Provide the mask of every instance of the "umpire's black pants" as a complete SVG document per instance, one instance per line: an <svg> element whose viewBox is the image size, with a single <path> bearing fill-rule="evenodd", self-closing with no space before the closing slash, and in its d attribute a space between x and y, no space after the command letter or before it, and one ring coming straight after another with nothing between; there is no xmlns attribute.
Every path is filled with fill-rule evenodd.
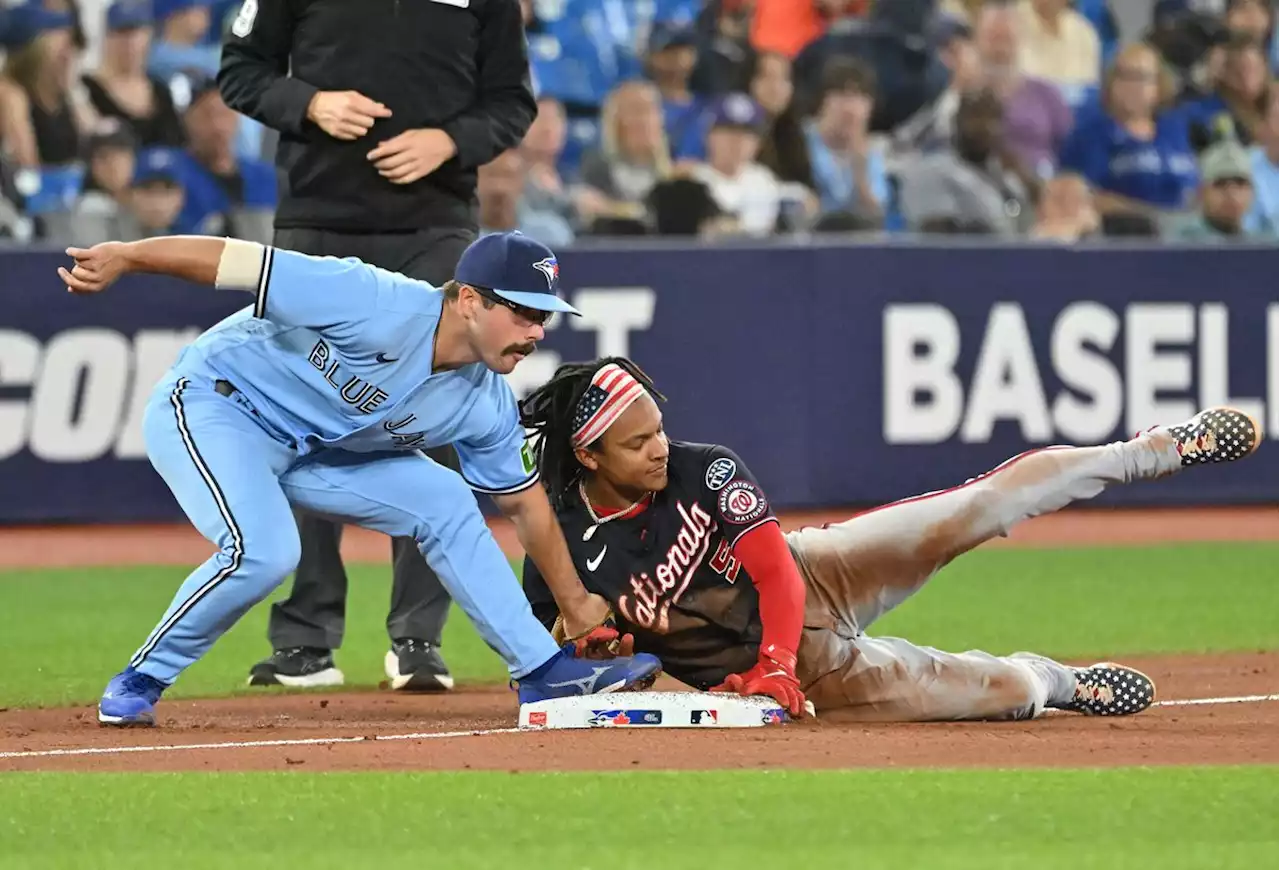
<svg viewBox="0 0 1280 870"><path fill-rule="evenodd" d="M348 579L339 552L342 525L300 512L296 513L301 541L301 555L290 597L272 606L268 634L273 650L303 646L330 649L340 648L343 639ZM475 237L475 232L458 227L399 234L350 234L310 229L280 229L275 232L274 246L320 256L355 257L367 263L440 285L451 278L460 255ZM387 627L391 639L417 638L439 646L451 599L410 538L393 539L393 588ZM457 470L457 456L452 447L447 446L427 452L435 461Z"/></svg>

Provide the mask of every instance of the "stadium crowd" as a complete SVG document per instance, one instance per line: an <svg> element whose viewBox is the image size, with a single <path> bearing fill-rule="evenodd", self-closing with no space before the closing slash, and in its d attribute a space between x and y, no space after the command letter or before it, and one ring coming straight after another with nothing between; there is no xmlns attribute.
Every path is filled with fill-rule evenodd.
<svg viewBox="0 0 1280 870"><path fill-rule="evenodd" d="M554 247L591 235L763 236L804 231L975 234L1073 241L1105 235L1215 242L1277 239L1277 7L1267 0L1120 0L1145 14L1137 29L1102 0L522 0L538 114L525 140L480 170L477 219L482 232L518 228ZM241 12L241 0L5 0L0 12L0 236L14 240L88 243L169 233L224 234L269 241L277 188L272 134L225 106L216 83L222 36Z"/></svg>

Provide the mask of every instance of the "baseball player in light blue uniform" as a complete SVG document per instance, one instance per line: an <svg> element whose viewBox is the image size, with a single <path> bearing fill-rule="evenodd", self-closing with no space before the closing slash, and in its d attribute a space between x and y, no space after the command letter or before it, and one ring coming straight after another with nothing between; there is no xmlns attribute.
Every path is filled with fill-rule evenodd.
<svg viewBox="0 0 1280 870"><path fill-rule="evenodd" d="M99 292L128 271L158 273L256 294L253 304L216 325L187 347L154 391L143 422L148 455L190 520L219 550L187 577L163 616L122 672L110 681L99 705L99 722L114 725L154 724L154 707L163 691L249 609L268 595L296 567L300 547L290 505L396 536L413 536L443 583L520 685L521 701L615 690L651 680L661 666L651 655L601 661L576 658L573 644L560 648L531 612L511 568L491 535L471 491L487 493L512 520L527 551L565 599L576 632L604 644L616 639L604 600L585 593L537 476L513 395L502 376L532 351L551 312L577 313L558 296L558 265L550 249L512 232L484 237L463 253L454 280L440 288L349 259L319 258L236 240L180 236L67 250L76 265L58 273L71 292ZM433 462L421 450L452 443L459 453L462 476Z"/></svg>

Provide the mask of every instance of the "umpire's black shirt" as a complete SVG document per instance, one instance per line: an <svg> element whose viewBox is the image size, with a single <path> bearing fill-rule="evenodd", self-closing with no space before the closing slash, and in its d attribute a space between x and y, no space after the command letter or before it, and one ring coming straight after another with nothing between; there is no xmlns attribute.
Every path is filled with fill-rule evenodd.
<svg viewBox="0 0 1280 870"><path fill-rule="evenodd" d="M471 225L476 169L521 141L535 114L519 0L247 0L224 43L218 82L227 105L281 132L276 164L288 175L276 216L276 228L302 227L354 232L407 231L433 226ZM365 155L380 143L413 128L440 128L456 142L457 154L426 178L408 185L395 185L381 177ZM306 119L308 104L317 91L356 91L389 107L392 117L378 120L367 134L351 142L337 140Z"/></svg>

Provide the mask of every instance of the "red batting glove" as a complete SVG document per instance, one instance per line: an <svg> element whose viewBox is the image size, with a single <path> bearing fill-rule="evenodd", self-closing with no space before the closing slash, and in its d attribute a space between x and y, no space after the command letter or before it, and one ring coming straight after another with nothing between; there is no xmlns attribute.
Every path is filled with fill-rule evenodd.
<svg viewBox="0 0 1280 870"><path fill-rule="evenodd" d="M765 695L774 698L795 718L803 717L805 710L805 698L795 674L795 656L779 650L774 653L788 661L779 661L762 653L757 664L745 673L729 675L720 685L714 687L709 691L736 693L744 696Z"/></svg>
<svg viewBox="0 0 1280 870"><path fill-rule="evenodd" d="M598 659L608 659L616 657L630 657L634 655L634 637L630 633L622 634L612 625L607 624L598 627L584 636L574 640L575 656L579 658Z"/></svg>

